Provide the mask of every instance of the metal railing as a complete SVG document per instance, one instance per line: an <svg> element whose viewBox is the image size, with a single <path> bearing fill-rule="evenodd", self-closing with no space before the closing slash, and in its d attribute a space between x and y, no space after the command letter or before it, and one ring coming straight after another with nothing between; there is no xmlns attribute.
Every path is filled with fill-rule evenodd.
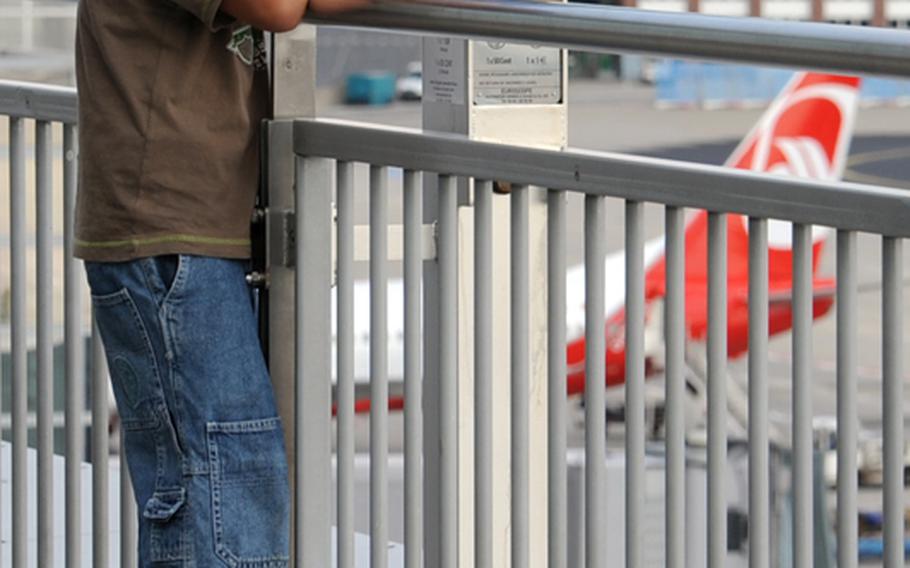
<svg viewBox="0 0 910 568"><path fill-rule="evenodd" d="M857 184L811 182L620 154L543 150L477 142L462 137L314 119L296 122L296 440L316 453L297 456L295 509L297 565L330 565L332 447L320 437L331 429L332 192L337 196L338 560L340 566L353 566L353 162L370 163L371 401L371 566L384 566L387 561L387 387L388 175L392 166L404 169L404 324L406 401L421 401L423 343L428 336L439 353L436 365L442 405L436 415L405 402L405 566L458 566L457 386L457 217L459 179L474 179L476 222L474 238L477 267L490 267L492 179L511 182L512 271L515 276L528 273L528 206L534 187L548 188L549 566L566 566L565 249L568 193L585 196L586 336L586 566L608 565L601 543L607 513L600 502L605 482L604 202L609 198L624 199L626 221L626 391L627 566L642 566L644 453L644 334L643 203L666 207L666 365L669 428L667 437L667 565L681 566L685 557L684 341L684 208L709 209L708 446L709 567L724 566L726 556L726 430L725 216L730 211L750 216L750 482L754 487L768 487L767 366L767 226L769 218L794 221L794 386L808 384L807 348L812 317L810 228L815 224L837 229L838 411L838 566L854 566L857 562L856 445L856 232L882 235L886 567L903 566L902 240L909 236L910 198L904 192ZM79 262L72 259L72 210L75 196L75 91L0 82L0 115L8 116L12 290L12 565L27 566L27 517L37 510L39 566L53 566L51 322L53 122L63 122L66 283L66 565L81 565L82 339L86 332L79 305L84 294ZM319 21L323 23L910 76L910 42L902 32L525 2L407 2ZM38 508L27 502L26 126L34 120L38 266ZM92 331L93 566L109 566L107 379L98 334ZM475 272L476 419L479 433L490 431L491 287L482 269ZM794 400L795 519L811 519L811 403L805 389ZM527 407L528 309L531 282L512 277L512 361L513 409ZM439 175L433 188L437 314L423 321L426 265L422 212L424 172ZM525 562L529 542L526 468L513 467L513 565ZM751 503L751 566L770 566L769 500L756 490ZM120 566L132 566L135 560L135 503L122 475ZM438 425L439 479L426 479L424 427ZM478 435L477 503L493 492L485 471L491 450ZM527 415L513 413L513 460L527 460ZM425 524L424 482L431 481L441 494L440 524ZM811 565L811 542L794 540L797 567ZM487 512L480 506L475 529L479 543L488 536ZM476 565L493 565L490 556L479 556Z"/></svg>
<svg viewBox="0 0 910 568"><path fill-rule="evenodd" d="M100 338L94 326L88 326L83 313L87 294L81 262L73 257L73 226L77 179L77 97L74 89L0 81L0 115L9 121L4 136L8 146L10 291L9 345L2 346L11 352L11 387L11 465L10 502L3 500L12 524L11 543L3 542L3 553L8 553L13 566L55 566L63 559L66 566L110 566L111 534L118 531L110 523L112 505L109 500L109 477L119 469L121 484L119 506L120 557L114 563L123 566L135 565L136 510L125 461L112 470L109 464L109 387ZM54 455L54 430L58 417L53 406L55 385L53 347L62 340L53 331L59 324L52 308L63 303L64 383L65 464L62 511L65 518L64 550L55 550L55 523L62 505L54 501L55 491L59 495L60 465ZM90 392L91 478L83 477L86 450L86 391ZM60 252L57 238L62 232L63 288L55 281L54 252ZM86 337L90 336L91 385L85 385ZM37 385L37 406L29 410L28 393L32 379ZM54 220L55 199L62 199L63 226ZM37 363L32 377L28 362L29 345L34 345ZM32 219L28 213L28 199L35 200L34 234L28 234ZM83 526L83 510L91 507L91 530ZM28 435L36 423L36 445L29 449ZM37 503L29 502L29 484L36 484ZM36 525L36 550L29 550L30 535ZM36 262L34 278L29 278L28 263L33 256ZM33 472L28 465L33 450L37 455L37 468ZM92 496L91 503L82 503L85 494ZM62 184L55 183L56 175L61 174Z"/></svg>
<svg viewBox="0 0 910 568"><path fill-rule="evenodd" d="M809 389L812 320L811 227L833 227L837 231L838 567L857 565L857 231L882 235L883 277L885 566L903 566L902 245L910 199L904 192L858 184L823 183L606 153L559 151L482 143L464 137L312 119L295 122L298 345L311 359L298 359L296 385L326 400L298 399L297 413L312 414L328 402L329 391L315 389L332 367L331 351L306 344L331 333L330 304L333 267L317 248L331 242L336 229L338 278L338 555L351 567L353 444L341 442L353 430L350 183L354 163L369 164L371 341L370 483L371 566L386 566L388 400L385 335L389 315L386 306L389 167L404 170L405 516L408 527L422 527L424 535L406 528L407 566L494 566L488 542L491 497L490 412L491 287L503 284L490 281L490 213L493 180L511 183L511 468L510 516L512 566L528 566L528 203L534 187L548 188L549 566L567 566L565 421L565 196L571 193L584 195L585 273L585 566L608 566L608 552L601 547L609 514L603 505L605 474L604 201L609 197L625 200L626 257L625 565L643 566L645 467L643 203L664 205L666 215L667 296L665 308L667 427L666 552L667 566L683 566L686 546L685 445L682 435L686 340L684 294L684 208L708 209L707 441L707 566L727 566L727 213L749 216L749 537L750 566L772 566L768 421L768 220L794 222L793 480L795 537L792 541L794 565L813 565L813 486L812 402ZM532 2L387 2L358 13L317 17L315 22L467 38L488 38L597 51L625 51L910 77L910 41L903 32ZM475 558L458 558L458 320L474 327ZM298 560L317 564L329 557L329 519L298 512ZM438 287L434 303L421 292L420 195L432 196L436 209L429 213L437 241L433 278L422 283ZM474 184L474 251L458 251L457 189ZM461 255L475 254L474 314L458 312ZM331 470L299 472L295 482L303 495L325 495ZM428 377L439 384L439 408L433 413L418 399ZM431 486L423 496L440 493L431 523L419 495L422 482ZM332 204L328 198L337 189L338 216L332 228ZM433 443L420 445L422 433L439 432ZM307 437L309 427L298 420L297 437ZM427 361L411 361L421 353L439 352ZM421 190L421 175L436 179ZM420 321L420 306L435 313ZM313 428L317 439L329 428Z"/></svg>

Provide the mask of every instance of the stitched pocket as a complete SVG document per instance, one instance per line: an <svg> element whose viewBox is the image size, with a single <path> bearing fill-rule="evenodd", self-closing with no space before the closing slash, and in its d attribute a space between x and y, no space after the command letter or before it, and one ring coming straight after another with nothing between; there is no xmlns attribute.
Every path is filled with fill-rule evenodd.
<svg viewBox="0 0 910 568"><path fill-rule="evenodd" d="M124 288L115 293L103 295L92 295L93 304L108 356L110 376L123 426L125 430L136 430L156 428L159 423L156 407L164 403L156 361L148 333L137 308L128 290Z"/></svg>
<svg viewBox="0 0 910 568"><path fill-rule="evenodd" d="M290 499L283 434L279 417L231 422L212 422L207 424L207 437L211 482L212 512L215 552L230 566L249 568L284 568L288 564Z"/></svg>
<svg viewBox="0 0 910 568"><path fill-rule="evenodd" d="M184 524L186 495L185 488L179 487L157 489L146 503L142 514L144 518L149 520L150 554L150 560L157 562L164 562L185 559L190 557L191 547Z"/></svg>

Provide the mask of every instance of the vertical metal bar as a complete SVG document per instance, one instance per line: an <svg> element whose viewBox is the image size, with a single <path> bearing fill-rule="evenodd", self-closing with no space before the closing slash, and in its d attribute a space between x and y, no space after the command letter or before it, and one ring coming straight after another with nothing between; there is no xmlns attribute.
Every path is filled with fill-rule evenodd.
<svg viewBox="0 0 910 568"><path fill-rule="evenodd" d="M27 369L26 306L26 262L25 257L26 235L25 178L25 132L23 119L11 117L9 121L10 183L11 269L11 321L12 423L12 563L15 567L28 565L27 540L28 513L27 504Z"/></svg>
<svg viewBox="0 0 910 568"><path fill-rule="evenodd" d="M455 568L458 562L457 541L458 520L457 501L457 254L457 194L456 177L441 175L439 179L439 211L438 244L440 316L439 342L439 386L441 461L441 521L440 526L441 538L440 544L441 568Z"/></svg>
<svg viewBox="0 0 910 568"><path fill-rule="evenodd" d="M644 203L627 200L625 207L626 313L626 366L625 389L626 461L625 479L626 529L626 567L636 568L643 565L642 549L643 525L645 437L645 411L644 388L645 371L644 338L644 233L643 221Z"/></svg>
<svg viewBox="0 0 910 568"><path fill-rule="evenodd" d="M474 250L475 255L474 278L475 293L474 316L475 339L474 354L475 372L474 385L475 407L474 413L475 429L475 568L493 568L492 486L493 460L492 439L493 435L492 368L493 348L492 319L493 273L492 250L493 237L492 218L493 200L492 181L476 181L475 186L476 196Z"/></svg>
<svg viewBox="0 0 910 568"><path fill-rule="evenodd" d="M749 325L748 334L749 348L748 367L749 409L748 414L749 466L749 509L750 543L749 552L751 568L770 568L770 547L769 532L770 526L769 499L770 479L769 458L767 360L768 338L768 302L769 270L768 247L768 220L759 218L749 218L749 274L748 293Z"/></svg>
<svg viewBox="0 0 910 568"><path fill-rule="evenodd" d="M65 545L66 565L70 567L79 566L81 562L81 491L81 466L85 458L84 430L85 388L84 363L84 346L81 315L82 285L81 263L73 256L74 234L74 217L77 179L77 162L78 144L75 126L64 125L64 244L65 368L66 383L65 389L66 459L65 486L66 512Z"/></svg>
<svg viewBox="0 0 910 568"><path fill-rule="evenodd" d="M727 436L726 429L727 407L726 391L727 327L727 218L725 214L710 212L708 216L709 233L708 252L708 327L707 347L708 437L708 568L723 568L726 564L727 526L727 508L725 491L726 477Z"/></svg>
<svg viewBox="0 0 910 568"><path fill-rule="evenodd" d="M883 486L884 522L884 568L896 568L904 566L904 453L903 410L904 390L902 374L903 322L903 240L891 237L883 237L883 301L882 306L883 330L883 393L884 479Z"/></svg>
<svg viewBox="0 0 910 568"><path fill-rule="evenodd" d="M567 435L566 362L566 192L550 190L548 194L548 225L547 229L548 249L548 339L548 483L548 528L549 538L547 567L552 568L566 568L568 563L567 463L566 458Z"/></svg>
<svg viewBox="0 0 910 568"><path fill-rule="evenodd" d="M37 510L38 530L38 566L53 566L53 437L53 354L52 319L53 315L52 212L52 158L51 154L52 128L50 122L38 121L36 125L36 241L37 246L36 263L37 313L36 370L37 386L37 440L38 506Z"/></svg>
<svg viewBox="0 0 910 568"><path fill-rule="evenodd" d="M421 568L423 535L422 476L422 434L423 430L421 348L422 227L423 191L420 172L404 171L404 230L405 234L404 255L404 316L405 446L405 568Z"/></svg>
<svg viewBox="0 0 910 568"><path fill-rule="evenodd" d="M837 425L838 433L837 516L838 568L853 568L858 564L857 475L857 432L858 428L856 371L857 315L856 297L857 289L856 256L856 232L839 230L837 234L837 340Z"/></svg>
<svg viewBox="0 0 910 568"><path fill-rule="evenodd" d="M370 166L370 383L371 401L370 424L370 516L371 568L385 568L388 558L388 530L387 526L388 506L387 470L388 448L387 286L388 178L388 168L380 166Z"/></svg>
<svg viewBox="0 0 910 568"><path fill-rule="evenodd" d="M137 513L137 506L133 491L127 460L125 453L121 449L120 460L120 508L120 567L125 568L134 568L138 566L137 553L137 527L138 522ZM122 440L125 432L121 426L120 435Z"/></svg>
<svg viewBox="0 0 910 568"><path fill-rule="evenodd" d="M812 287L812 227L807 225L793 224L793 271L792 398L793 494L794 498L793 523L794 530L793 555L793 565L797 568L810 568L814 565L813 528L814 519L813 494L813 473L814 455L812 425L812 394L811 389L813 292ZM750 315L750 322L754 321Z"/></svg>
<svg viewBox="0 0 910 568"><path fill-rule="evenodd" d="M585 332L586 351L585 360L585 452L585 567L590 568L602 568L606 563L602 545L605 523L604 499L606 468L605 376L606 366L605 321L605 198L587 195L585 199Z"/></svg>
<svg viewBox="0 0 910 568"><path fill-rule="evenodd" d="M296 256L295 261L295 370L294 533L295 564L300 567L329 566L331 557L331 342L331 246L331 201L335 170L333 162L327 159L296 157L295 211Z"/></svg>
<svg viewBox="0 0 910 568"><path fill-rule="evenodd" d="M92 470L93 568L107 568L109 564L109 524L108 471L109 467L108 402L108 377L104 350L97 323L93 316L92 323L92 417ZM121 448L126 446L121 438Z"/></svg>
<svg viewBox="0 0 910 568"><path fill-rule="evenodd" d="M666 281L666 300L664 328L666 347L666 448L667 458L666 483L666 559L668 568L684 568L686 564L685 516L685 388L685 340L686 336L685 319L685 211L681 208L668 206L665 211Z"/></svg>
<svg viewBox="0 0 910 568"><path fill-rule="evenodd" d="M354 163L340 161L337 165L337 200L338 206L337 239L337 370L337 553L339 568L353 568L355 560L354 543L354 421L355 394L354 385L354 298L353 290L354 224L353 216L354 210Z"/></svg>
<svg viewBox="0 0 910 568"><path fill-rule="evenodd" d="M510 194L511 214L511 423L511 535L512 561L514 566L529 566L529 561L529 407L529 328L530 324L529 303L529 192L527 186L516 186Z"/></svg>

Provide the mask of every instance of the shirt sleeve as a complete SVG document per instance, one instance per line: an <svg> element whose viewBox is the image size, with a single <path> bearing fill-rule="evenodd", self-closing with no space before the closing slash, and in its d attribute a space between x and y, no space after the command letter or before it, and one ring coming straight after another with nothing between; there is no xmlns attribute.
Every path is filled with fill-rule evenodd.
<svg viewBox="0 0 910 568"><path fill-rule="evenodd" d="M220 11L222 0L173 0L174 3L191 13L204 23L209 30L216 31L230 25L234 22L232 17Z"/></svg>

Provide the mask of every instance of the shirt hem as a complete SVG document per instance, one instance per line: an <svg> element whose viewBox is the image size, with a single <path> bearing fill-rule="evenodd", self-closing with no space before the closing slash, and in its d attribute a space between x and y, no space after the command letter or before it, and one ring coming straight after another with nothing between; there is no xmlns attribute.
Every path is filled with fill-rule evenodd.
<svg viewBox="0 0 910 568"><path fill-rule="evenodd" d="M185 235L173 235L147 239L129 239L113 241L83 241L77 239L74 245L74 256L85 261L98 262L125 262L140 258L171 254L187 254L220 258L239 259L249 259L251 255L251 242L247 239L218 239Z"/></svg>

